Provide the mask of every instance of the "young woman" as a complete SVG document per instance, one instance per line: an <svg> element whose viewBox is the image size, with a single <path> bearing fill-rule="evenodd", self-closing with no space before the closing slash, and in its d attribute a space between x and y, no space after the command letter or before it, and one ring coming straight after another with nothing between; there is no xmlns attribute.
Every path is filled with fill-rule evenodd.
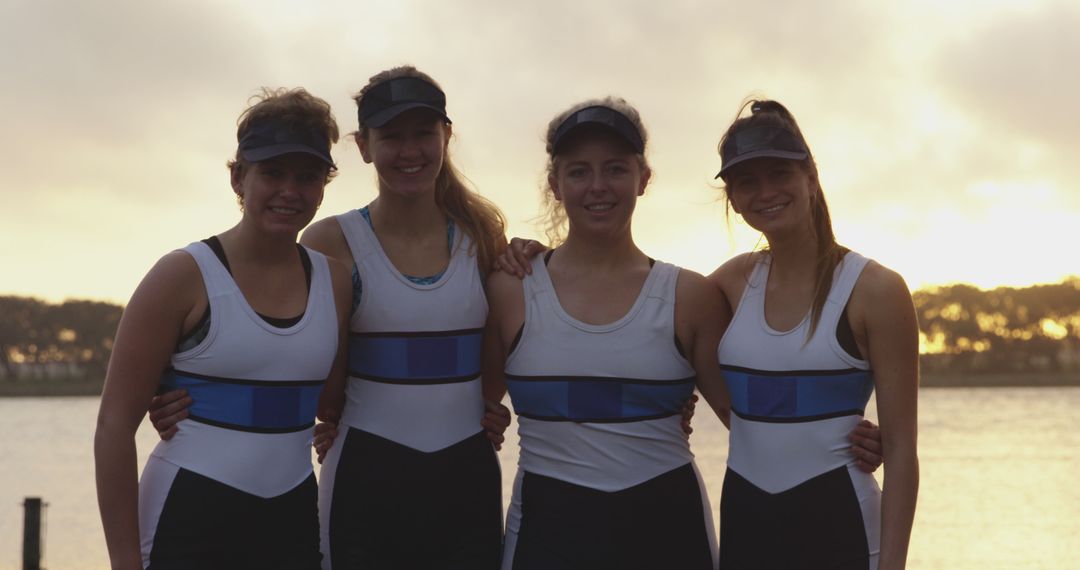
<svg viewBox="0 0 1080 570"><path fill-rule="evenodd" d="M118 330L100 406L95 442L98 499L113 568L245 568L318 569L320 564L316 489L309 448L320 389L326 378L344 374L344 332L352 289L345 269L295 242L298 233L314 216L334 168L329 151L339 134L328 104L301 89L265 92L240 118L236 158L229 163L232 187L242 206L242 219L232 229L164 256L145 277L128 304ZM134 432L158 387L183 387L195 396L188 420L177 424L175 437L156 446L137 485Z"/></svg>
<svg viewBox="0 0 1080 570"><path fill-rule="evenodd" d="M804 475L822 465L829 465L844 477L830 476L834 488L847 478L860 486L861 497L867 497L866 487L874 481L868 474L881 464L880 432L870 423L860 418L872 385L848 363L836 367L853 369L841 371L821 369L817 361L804 362L805 366L764 372L760 370L788 361L801 362L802 355L822 347L846 345L851 331L839 341L820 335L814 344L771 346L768 342L774 335L804 341L805 337L784 333L762 335L760 326L744 336L741 322L751 310L739 309L735 330L726 333L719 358L763 361L755 371L733 364L726 367L725 376L732 393L733 422L740 426L732 432L731 455L735 466L725 483L720 550L724 568L807 568L832 567L827 559L814 556L812 550L842 553L837 559L844 559L845 545L863 540L862 559L856 559L857 568L868 568L867 535L863 530L862 520L876 521L871 500L863 501L864 509L839 501L848 507L845 528L834 520L832 502L837 500L828 488L812 484L801 487L794 493L766 493L735 489L741 479L738 470L744 464L753 467L756 481L778 480ZM501 256L498 263L509 273L520 277L543 268L537 261L527 266L527 259L537 248L537 243L515 239L508 255ZM711 277L729 299L738 299L751 275L728 272L746 262L744 256L726 264ZM804 161L809 156L804 145L788 154L769 153L768 147L752 146L752 131L739 137L745 146L738 159L753 167L756 158L770 157ZM789 205L771 194L770 201L749 214L750 220L774 217ZM818 411L827 417L788 415L786 406L801 410L841 403L846 405ZM784 290L778 302L771 299L769 307L790 305L792 292ZM836 331L840 309L830 306L827 320ZM914 355L910 344L899 343L910 367ZM904 288L894 301L910 308L910 301ZM909 341L914 338L912 322L900 320ZM900 515L900 528L910 528L910 513ZM851 278L859 274L849 269L843 278L850 292ZM825 210L825 224L816 226L832 240ZM911 429L914 419L913 413L902 422L901 429ZM888 420L896 424L896 408L889 406ZM764 410L776 415L770 418L757 417L752 414ZM824 432L809 422L826 419ZM793 386L804 367L811 371L800 374L809 378ZM879 399L896 389L879 389ZM758 428L746 432L750 421L756 421ZM776 529L784 529L783 540L777 540ZM802 429L787 422L806 421ZM905 500L902 482L896 494ZM792 507L792 512L778 511L779 506ZM758 501L746 506L746 495ZM905 481L905 468L900 467L900 480ZM732 204L739 212L743 206L732 199ZM900 463L907 463L902 452L897 456ZM808 237L802 234L797 241L807 243ZM529 424L522 418L521 427L523 432ZM764 181L778 174L764 173ZM832 305L842 298L828 297ZM835 290L838 296L845 285L841 284ZM783 379L783 371L796 373ZM563 301L564 291L559 290L558 300ZM811 310L807 300L803 314ZM901 451L909 446L899 441ZM810 224L808 213L802 223ZM806 445L813 441L822 442L814 446ZM804 259L815 259L804 252ZM857 521L856 533L850 529ZM511 515L510 526L516 523ZM812 218L819 220L820 212Z"/></svg>
<svg viewBox="0 0 1080 570"><path fill-rule="evenodd" d="M635 246L630 224L637 198L644 193L651 174L645 156L647 137L637 112L622 99L608 98L576 105L551 121L547 136L549 198L557 227L564 218L569 226L565 242L532 263L532 273L522 281L507 273L494 273L488 281L490 311L488 335L493 341L491 373L485 370L485 380L495 380L498 365L505 357L505 380L519 419L521 455L507 527L503 569L714 569L716 548L708 501L680 422L679 411L696 386L716 412L726 419L727 402L714 352L728 315L717 288L699 275L650 258ZM502 397L501 387L491 381L486 397L494 401Z"/></svg>
<svg viewBox="0 0 1080 570"><path fill-rule="evenodd" d="M488 312L482 282L505 243L502 213L465 185L446 152L452 130L443 92L431 78L411 67L399 67L375 75L355 97L360 125L354 137L365 162L374 165L378 178L378 197L366 207L320 221L306 231L302 242L352 267L354 285L347 386L329 383L324 392L323 419L338 420L344 429L328 453L320 476L320 505L325 563L336 569L496 568L502 543L501 478L496 453L481 427L482 418L499 442L510 413L494 403L486 420L480 381L482 332Z"/></svg>
<svg viewBox="0 0 1080 570"><path fill-rule="evenodd" d="M721 503L721 569L841 568L890 570L904 567L917 494L916 415L918 373L916 317L908 290L900 275L837 244L813 156L792 114L777 101L748 102L751 113L731 124L719 145L725 194L730 208L766 237L769 248L735 257L710 275L734 308L734 317L717 351L732 399L731 441ZM847 434L860 421L869 397L875 390L886 464L883 494L872 477L856 468L847 450Z"/></svg>
<svg viewBox="0 0 1080 570"><path fill-rule="evenodd" d="M347 429L325 461L320 482L324 561L336 568L497 568L501 546L501 481L492 451L477 434L483 407L478 381L482 328L488 312L480 282L504 244L502 219L496 209L465 186L446 155L450 130L443 94L431 78L408 66L379 73L357 96L360 128L355 137L364 159L375 166L379 181L379 197L365 208L318 222L305 232L302 242L353 267L354 293L348 386L327 385L321 416L336 422L340 417ZM174 422L184 417L192 399L168 393L151 415L163 437L169 437ZM507 409L490 403L482 423L489 439L498 444L510 419ZM316 446L323 453L337 430L330 429Z"/></svg>

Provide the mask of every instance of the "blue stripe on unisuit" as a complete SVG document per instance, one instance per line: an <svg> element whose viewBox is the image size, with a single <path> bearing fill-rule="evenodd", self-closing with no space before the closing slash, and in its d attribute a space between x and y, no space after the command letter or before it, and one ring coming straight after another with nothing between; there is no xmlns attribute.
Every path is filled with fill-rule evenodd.
<svg viewBox="0 0 1080 570"><path fill-rule="evenodd" d="M410 333L354 333L350 335L349 358L349 372L351 376L371 381L408 384L429 384L471 381L480 375L482 328L453 331L430 331Z"/></svg>
<svg viewBox="0 0 1080 570"><path fill-rule="evenodd" d="M325 380L277 381L264 381L233 379L206 376L170 369L163 376L162 385L168 389L186 389L193 401L189 409L189 417L194 420L226 428L253 432L281 433L304 430L314 424L319 395Z"/></svg>
<svg viewBox="0 0 1080 570"><path fill-rule="evenodd" d="M739 414L766 421L807 421L863 412L873 390L873 377L870 371L854 369L845 370L776 372L724 367L723 373L731 396L732 410Z"/></svg>
<svg viewBox="0 0 1080 570"><path fill-rule="evenodd" d="M661 418L677 414L693 393L695 377L673 380L657 380L596 377L522 376L507 374L507 386L516 413L524 417L552 421L599 422L625 422Z"/></svg>

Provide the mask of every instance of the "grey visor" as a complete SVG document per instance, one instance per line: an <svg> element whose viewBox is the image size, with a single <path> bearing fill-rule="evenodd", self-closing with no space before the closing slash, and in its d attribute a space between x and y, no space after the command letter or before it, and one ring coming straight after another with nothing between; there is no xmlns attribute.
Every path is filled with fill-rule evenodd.
<svg viewBox="0 0 1080 570"><path fill-rule="evenodd" d="M640 154L644 152L644 142L637 128L629 118L614 109L604 106L592 106L579 110L572 114L560 124L555 133L552 143L552 148L557 152L559 146L566 136L579 127L592 124L603 126L613 131L631 145L636 152Z"/></svg>
<svg viewBox="0 0 1080 570"><path fill-rule="evenodd" d="M796 160L806 160L809 156L807 149L801 140L793 133L786 129L773 126L753 126L741 130L728 137L721 148L722 167L715 178L719 178L725 175L730 168L742 162L756 158L769 157Z"/></svg>
<svg viewBox="0 0 1080 570"><path fill-rule="evenodd" d="M276 118L253 121L238 141L238 152L243 159L249 162L258 162L289 153L301 153L316 156L329 165L331 169L337 169L330 155L330 142L327 133L312 129L306 129L295 126L291 126Z"/></svg>
<svg viewBox="0 0 1080 570"><path fill-rule="evenodd" d="M382 82L370 88L362 97L358 111L358 119L361 127L380 128L405 111L418 108L430 109L444 119L447 123L451 122L446 113L446 98L444 93L432 83L416 77L396 77Z"/></svg>

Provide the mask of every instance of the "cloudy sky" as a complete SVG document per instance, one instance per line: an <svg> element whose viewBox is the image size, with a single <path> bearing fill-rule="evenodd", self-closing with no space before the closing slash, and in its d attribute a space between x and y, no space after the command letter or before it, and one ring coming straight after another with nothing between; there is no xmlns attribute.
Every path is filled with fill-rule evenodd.
<svg viewBox="0 0 1080 570"><path fill-rule="evenodd" d="M994 0L881 2L856 0L721 2L716 0L495 2L482 0L302 1L120 0L93 1L5 0L0 7L0 95L4 136L0 138L0 294L125 301L146 270L165 252L231 227L239 217L223 164L235 149L235 119L260 86L303 86L332 103L345 132L356 127L352 95L377 71L402 63L416 64L443 84L454 125L453 158L479 189L504 209L513 235L535 236L543 156L542 134L549 119L571 103L608 93L624 96L639 108L651 133L649 156L656 175L634 223L639 244L651 255L705 272L758 240L738 219L728 224L712 178L719 166L715 144L746 96L764 95L781 100L796 114L817 157L839 240L901 272L913 288L963 281L983 287L1051 282L1080 272L1080 195L1074 182L1080 177L1080 72L1080 9L1075 2ZM363 206L375 196L373 172L344 141L333 149L342 173L328 188L322 215Z"/></svg>

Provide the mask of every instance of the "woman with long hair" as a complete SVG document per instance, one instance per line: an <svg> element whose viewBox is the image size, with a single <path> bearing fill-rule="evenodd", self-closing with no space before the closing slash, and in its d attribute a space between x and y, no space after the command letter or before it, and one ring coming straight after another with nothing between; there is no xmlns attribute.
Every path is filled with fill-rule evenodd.
<svg viewBox="0 0 1080 570"><path fill-rule="evenodd" d="M353 268L353 310L350 322L348 384L328 384L324 391L321 418L340 422L341 429L323 464L320 480L320 506L325 564L336 569L494 568L501 548L501 477L496 454L482 426L509 420L505 408L492 403L486 420L480 377L482 336L487 310L482 282L505 243L503 216L493 205L467 186L452 164L447 150L452 131L444 93L431 77L407 65L379 73L355 96L360 127L353 137L365 162L374 166L378 179L378 197L367 206L312 224L301 241ZM491 436L500 440L504 422Z"/></svg>
<svg viewBox="0 0 1080 570"><path fill-rule="evenodd" d="M718 355L731 397L730 450L721 501L721 569L841 568L890 570L904 567L918 488L917 431L918 329L911 297L903 279L893 271L836 243L814 158L792 114L776 100L754 100L743 106L751 111L729 126L719 145L725 196L731 209L766 237L768 248L731 258L711 275L734 310L733 319L719 346ZM883 493L870 475L858 469L847 449L847 434L859 423L871 394L875 391L885 462Z"/></svg>

